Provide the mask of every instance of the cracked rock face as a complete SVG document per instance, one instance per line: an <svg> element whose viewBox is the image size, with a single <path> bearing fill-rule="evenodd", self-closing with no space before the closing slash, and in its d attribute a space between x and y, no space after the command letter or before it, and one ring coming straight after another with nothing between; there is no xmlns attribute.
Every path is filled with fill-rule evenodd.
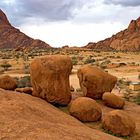
<svg viewBox="0 0 140 140"><path fill-rule="evenodd" d="M117 78L114 76L107 73L96 67L90 66L91 65L86 65L82 67L78 70L77 74L79 79L79 81L80 85L83 92L85 96L95 99L99 99L102 98L103 93L106 92L111 92L115 85L117 81Z"/></svg>
<svg viewBox="0 0 140 140"><path fill-rule="evenodd" d="M70 102L71 98L70 88L69 81L69 76L71 72L72 68L72 63L70 57L61 55L54 55L50 56L51 55L44 57L33 60L33 61L31 64L31 77L33 89L33 91L32 95L42 98L53 104L66 105Z"/></svg>
<svg viewBox="0 0 140 140"><path fill-rule="evenodd" d="M96 43L87 43L89 44L85 46L86 48L97 49L106 50L104 51L108 50L112 50L125 51L140 51L140 16L138 19L134 20L131 21L127 29L124 30L119 32L111 37L104 40L100 41Z"/></svg>

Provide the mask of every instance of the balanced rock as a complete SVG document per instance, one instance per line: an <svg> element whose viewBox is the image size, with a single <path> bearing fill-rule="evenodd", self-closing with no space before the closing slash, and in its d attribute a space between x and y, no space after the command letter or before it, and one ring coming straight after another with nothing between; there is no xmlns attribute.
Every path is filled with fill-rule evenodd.
<svg viewBox="0 0 140 140"><path fill-rule="evenodd" d="M72 63L70 57L62 55L49 55L44 57L38 58L32 61L30 69L31 75L31 80L33 88L33 92L32 95L35 96L42 98L53 104L66 105L70 102L71 98L70 88L69 81L69 76L71 72L72 68Z"/></svg>
<svg viewBox="0 0 140 140"><path fill-rule="evenodd" d="M0 88L7 90L13 90L17 87L17 83L16 80L8 75L3 75L5 76L0 76Z"/></svg>
<svg viewBox="0 0 140 140"><path fill-rule="evenodd" d="M90 98L86 97L80 97L78 98L77 98L73 101L71 103L69 109L70 114L80 120L84 122L95 121L97 121L101 119L102 112L100 107L98 103L94 100Z"/></svg>
<svg viewBox="0 0 140 140"><path fill-rule="evenodd" d="M120 97L114 94L109 92L105 92L103 95L102 99L107 106L118 109L122 109L124 107L125 103L125 101Z"/></svg>
<svg viewBox="0 0 140 140"><path fill-rule="evenodd" d="M104 116L106 117L104 117L102 122L103 126L104 129L110 131L115 134L117 134L121 136L127 136L133 134L134 131L136 126L135 127L135 123L133 119L125 112L121 110L115 110L110 112L106 115Z"/></svg>
<svg viewBox="0 0 140 140"><path fill-rule="evenodd" d="M106 92L111 92L115 85L117 81L117 78L116 77L111 75L96 67L90 66L91 65L86 65L82 67L78 70L77 76L78 75L80 85L83 92L85 96L95 99L97 99L101 98L103 93Z"/></svg>

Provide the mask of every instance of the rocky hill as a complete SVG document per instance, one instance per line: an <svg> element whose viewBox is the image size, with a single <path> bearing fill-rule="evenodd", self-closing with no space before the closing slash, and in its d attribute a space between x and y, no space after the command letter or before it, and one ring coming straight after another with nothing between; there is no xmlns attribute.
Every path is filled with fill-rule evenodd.
<svg viewBox="0 0 140 140"><path fill-rule="evenodd" d="M51 48L52 47L48 44L42 41L37 39L33 39L21 32L19 31L21 30L17 29L10 24L6 16L2 10L0 8L0 48L21 48L36 47L43 48L43 47L47 48Z"/></svg>
<svg viewBox="0 0 140 140"><path fill-rule="evenodd" d="M124 30L119 32L111 37L104 40L100 41L96 43L92 43L92 42L87 44L87 45L83 47L93 49L110 50L127 51L140 51L140 16L138 19L134 20L131 21L127 29Z"/></svg>
<svg viewBox="0 0 140 140"><path fill-rule="evenodd" d="M63 112L62 112L50 104L43 100L26 94L21 94L16 92L8 91L0 89L0 122L0 139L11 140L26 140L24 139L31 140L123 140L120 138L118 138L99 131L99 130L92 129L86 126L79 121L67 114Z"/></svg>

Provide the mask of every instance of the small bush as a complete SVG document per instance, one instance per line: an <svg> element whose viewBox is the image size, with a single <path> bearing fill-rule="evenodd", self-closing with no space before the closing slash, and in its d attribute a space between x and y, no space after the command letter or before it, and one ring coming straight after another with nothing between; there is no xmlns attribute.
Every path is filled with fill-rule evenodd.
<svg viewBox="0 0 140 140"><path fill-rule="evenodd" d="M140 104L140 95L139 93L136 97L136 102L139 106Z"/></svg>
<svg viewBox="0 0 140 140"><path fill-rule="evenodd" d="M18 86L17 84L17 86L18 88L31 87L31 85L30 76L25 76L23 77L18 79L17 77Z"/></svg>
<svg viewBox="0 0 140 140"><path fill-rule="evenodd" d="M0 65L6 72L11 66L12 68L12 65L8 63L4 63L6 64L2 64Z"/></svg>
<svg viewBox="0 0 140 140"><path fill-rule="evenodd" d="M72 59L72 63L73 65L77 65L78 62L77 57L73 56Z"/></svg>
<svg viewBox="0 0 140 140"><path fill-rule="evenodd" d="M138 78L140 81L140 75L139 73Z"/></svg>
<svg viewBox="0 0 140 140"><path fill-rule="evenodd" d="M89 59L89 58L85 60L84 64L87 64L95 62L95 59Z"/></svg>

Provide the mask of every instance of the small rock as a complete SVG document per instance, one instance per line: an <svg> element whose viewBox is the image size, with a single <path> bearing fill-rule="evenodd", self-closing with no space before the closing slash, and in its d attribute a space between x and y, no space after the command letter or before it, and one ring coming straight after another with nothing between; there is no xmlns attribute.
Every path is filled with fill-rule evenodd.
<svg viewBox="0 0 140 140"><path fill-rule="evenodd" d="M17 83L16 80L8 75L4 75L6 76L0 76L0 88L7 90L13 90L17 87Z"/></svg>
<svg viewBox="0 0 140 140"><path fill-rule="evenodd" d="M109 92L105 92L103 95L102 99L107 106L118 109L122 109L124 107L125 103L125 101L120 97L114 94Z"/></svg>

